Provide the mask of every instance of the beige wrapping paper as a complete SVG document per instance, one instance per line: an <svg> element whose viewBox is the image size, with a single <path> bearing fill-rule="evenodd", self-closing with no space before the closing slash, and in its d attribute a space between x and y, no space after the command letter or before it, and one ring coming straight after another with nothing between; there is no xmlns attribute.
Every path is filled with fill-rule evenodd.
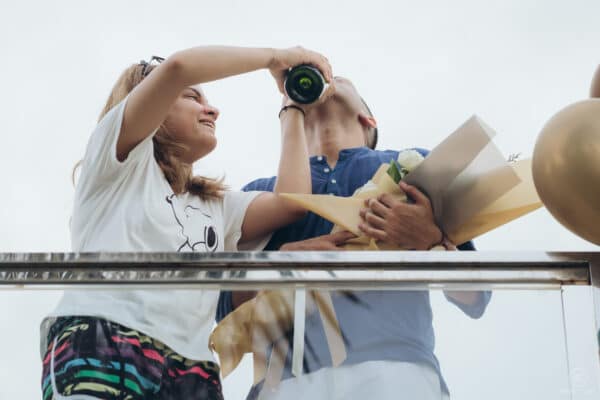
<svg viewBox="0 0 600 400"><path fill-rule="evenodd" d="M253 353L254 373L254 385L263 379L272 387L277 385L281 377L283 366L289 347L285 335L292 327L294 319L294 292L290 290L266 290L260 292L256 297L240 305L236 310L225 317L217 326L209 338L209 348L218 354L223 377L228 376L237 366L245 353ZM308 291L306 309L308 313L319 312L332 358L332 365L337 366L341 364L346 357L346 352L340 329L329 293L325 292ZM270 344L274 344L274 348L268 360L265 351Z"/></svg>
<svg viewBox="0 0 600 400"><path fill-rule="evenodd" d="M293 317L293 295L291 291L273 290L260 292L256 297L240 305L236 310L225 317L218 325L209 338L209 348L218 353L223 378L228 376L237 366L245 353L254 353L254 384L265 378L267 361L265 351L270 344L276 342L287 331L291 328Z"/></svg>
<svg viewBox="0 0 600 400"><path fill-rule="evenodd" d="M537 209L542 206L534 185L532 175L531 159L520 160L511 165L519 177L521 182L515 187L471 218L453 230L446 233L448 238L455 243L464 243Z"/></svg>

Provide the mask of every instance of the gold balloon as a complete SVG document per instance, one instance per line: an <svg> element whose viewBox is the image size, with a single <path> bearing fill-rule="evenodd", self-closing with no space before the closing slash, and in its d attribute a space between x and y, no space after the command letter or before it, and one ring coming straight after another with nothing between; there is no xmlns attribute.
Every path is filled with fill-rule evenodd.
<svg viewBox="0 0 600 400"><path fill-rule="evenodd" d="M574 233L591 242L600 245L600 99L589 99L572 104L555 114L543 128L537 140L533 154L532 169L534 182L540 198L552 215L563 225Z"/></svg>
<svg viewBox="0 0 600 400"><path fill-rule="evenodd" d="M600 66L598 66L598 67L593 78L590 89L590 97L597 98L595 97L600 97Z"/></svg>

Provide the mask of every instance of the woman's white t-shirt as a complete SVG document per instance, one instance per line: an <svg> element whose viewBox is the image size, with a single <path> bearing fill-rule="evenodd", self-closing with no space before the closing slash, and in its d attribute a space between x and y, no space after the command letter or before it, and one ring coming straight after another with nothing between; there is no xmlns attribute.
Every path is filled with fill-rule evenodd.
<svg viewBox="0 0 600 400"><path fill-rule="evenodd" d="M116 159L116 145L126 104L125 100L107 113L97 126L88 144L75 194L74 209L71 224L72 248L74 252L195 252L235 251L241 235L241 227L247 207L260 192L226 192L222 199L204 201L190 194L174 195L153 155L152 134L133 149L123 163ZM51 317L72 315L101 317L139 331L161 341L183 356L195 360L214 360L208 348L208 338L213 325L219 291L207 290L117 290L67 290ZM42 324L42 342L53 319L48 317ZM268 237L256 244L255 249L262 249ZM42 343L42 352L47 346Z"/></svg>

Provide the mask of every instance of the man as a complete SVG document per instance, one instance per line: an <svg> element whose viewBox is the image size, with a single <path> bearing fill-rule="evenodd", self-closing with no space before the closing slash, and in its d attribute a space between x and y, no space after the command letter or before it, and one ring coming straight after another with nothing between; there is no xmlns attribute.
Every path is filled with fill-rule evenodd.
<svg viewBox="0 0 600 400"><path fill-rule="evenodd" d="M332 300L346 346L347 358L341 366L332 369L330 355L320 317L317 312L306 316L304 375L295 379L291 374L291 350L287 356L283 378L277 392L265 394L265 398L358 399L370 398L381 400L404 398L421 400L447 398L448 390L441 374L438 361L434 354L434 332L428 291L357 291L332 294ZM307 136L310 155L313 193L350 196L371 178L380 165L398 157L398 151L375 151L378 136L376 121L351 82L345 78L335 77L335 93L325 101L306 110L286 109L284 113L305 113L303 127ZM426 250L443 241L443 234L435 224L430 202L417 188L401 183L401 187L414 202L404 203L385 195L369 201L361 212L364 221L360 227L368 236L408 248ZM310 212L305 218L276 232L265 250L335 250L353 235L346 232L330 234L332 223ZM472 318L481 317L490 298L490 292L459 292L445 296ZM252 295L244 292L222 292L217 316L219 320ZM275 178L253 180L244 190L273 190ZM248 398L257 398L261 388L260 384L252 388ZM473 250L472 244L468 243L458 247L463 250ZM427 151L417 149L424 157Z"/></svg>

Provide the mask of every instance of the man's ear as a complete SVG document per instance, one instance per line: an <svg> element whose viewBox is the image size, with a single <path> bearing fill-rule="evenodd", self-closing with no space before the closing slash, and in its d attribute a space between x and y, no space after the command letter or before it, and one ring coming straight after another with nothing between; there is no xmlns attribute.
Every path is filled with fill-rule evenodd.
<svg viewBox="0 0 600 400"><path fill-rule="evenodd" d="M362 113L358 115L358 119L360 123L363 127L370 128L377 128L377 123L375 118Z"/></svg>

